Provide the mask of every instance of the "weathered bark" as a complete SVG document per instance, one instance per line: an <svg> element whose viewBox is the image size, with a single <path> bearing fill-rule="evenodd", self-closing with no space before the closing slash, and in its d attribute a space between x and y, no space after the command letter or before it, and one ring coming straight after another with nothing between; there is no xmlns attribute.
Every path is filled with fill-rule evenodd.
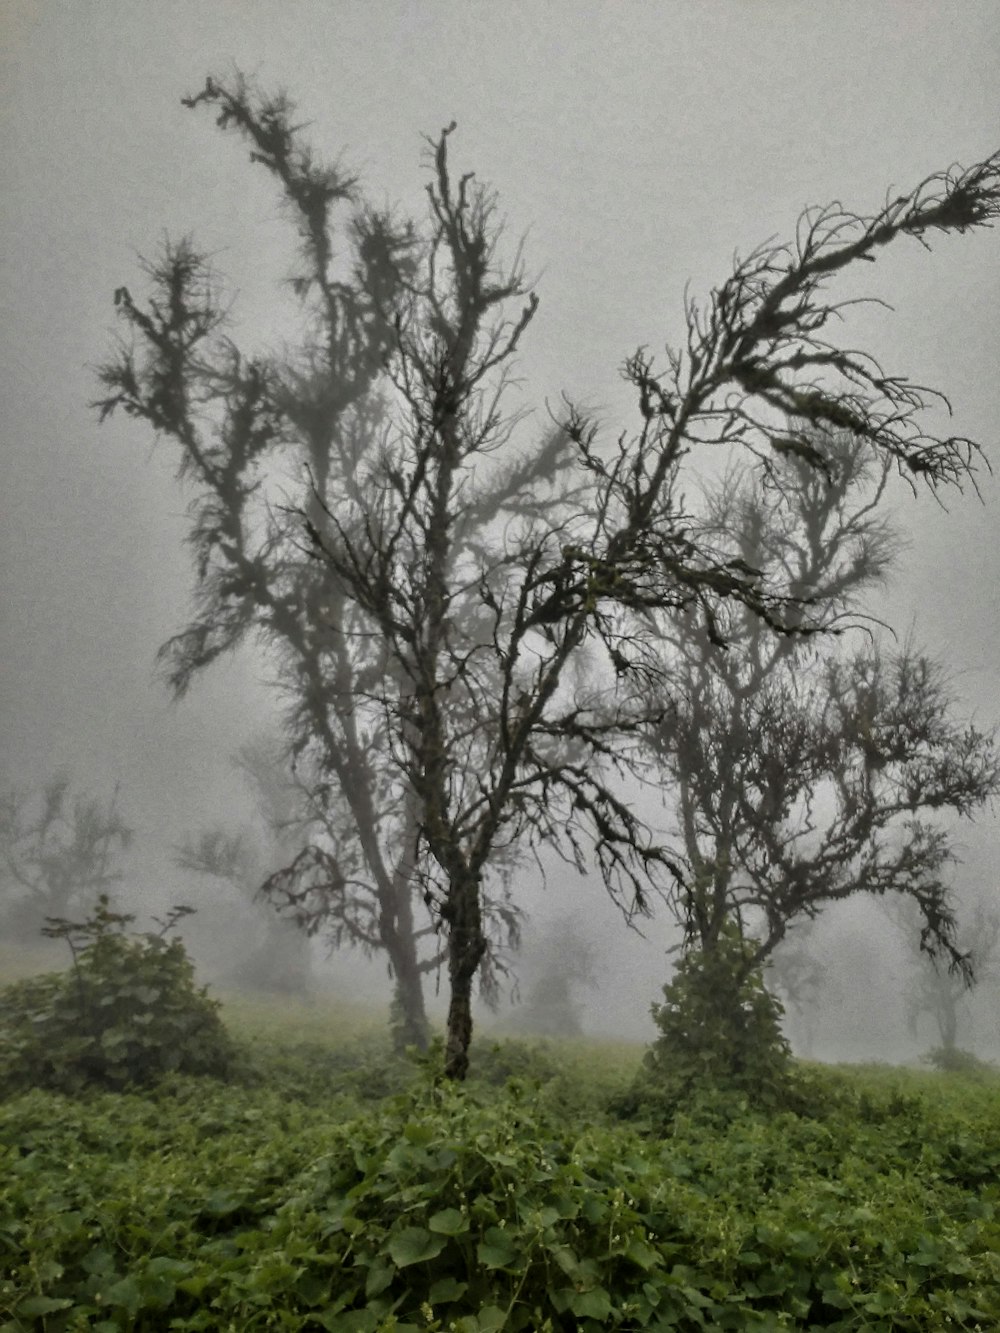
<svg viewBox="0 0 1000 1333"><path fill-rule="evenodd" d="M450 919L448 954L450 989L444 1072L446 1077L455 1081L465 1080L469 1065L469 1049L473 1030L472 1009L472 990L475 977L487 946L483 932L478 878L468 877L450 885L447 913Z"/></svg>

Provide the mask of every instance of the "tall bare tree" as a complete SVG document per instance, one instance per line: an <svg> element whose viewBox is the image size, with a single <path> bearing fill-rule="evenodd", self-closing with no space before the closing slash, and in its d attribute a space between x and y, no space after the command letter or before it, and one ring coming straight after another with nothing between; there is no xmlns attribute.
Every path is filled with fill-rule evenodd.
<svg viewBox="0 0 1000 1333"><path fill-rule="evenodd" d="M445 941L450 990L445 1072L460 1079L467 1069L473 983L489 947L484 897L491 866L550 841L583 867L589 853L625 910L646 910L651 882L668 884L684 870L633 813L617 778L642 762L637 740L653 719L647 683L662 668L650 613L685 608L718 637L721 605L736 600L777 629L804 635L824 628L788 585L775 583L720 549L686 512L678 489L686 456L709 441L801 458L822 471L823 455L787 425L789 417L853 429L873 451L936 486L968 478L977 449L964 438L929 439L919 425L927 394L821 337L838 308L823 296L827 280L896 239L987 224L999 211L1000 159L936 176L868 218L829 208L806 215L792 247L768 247L743 260L703 307L688 306L686 349L669 353L663 374L642 351L624 365L637 396L638 426L605 449L593 424L573 408L541 442L531 443L506 405L510 371L538 304L518 261L502 263L494 197L469 174L452 173L448 129L431 143L427 221L419 227L357 203L343 239L352 262L335 260L334 206L359 200L356 182L316 161L302 145L287 99L259 99L243 84L211 80L187 105L215 107L221 126L237 126L282 185L303 239L306 263L294 286L312 321L299 359L246 361L219 333L221 308L205 264L189 246L173 246L152 269L155 297L144 309L120 288L117 306L142 352L127 346L102 370L104 415L120 406L175 439L200 490L194 535L203 614L165 650L176 689L253 627L283 647L296 743L317 749L325 777L344 794L353 841L336 846L330 883L346 892L363 874L374 878L391 935L415 882ZM299 499L268 510L260 477L268 464L307 481ZM576 670L582 651L603 651L591 671Z"/></svg>
<svg viewBox="0 0 1000 1333"><path fill-rule="evenodd" d="M293 124L294 108L286 96L264 97L239 78L230 90L212 81L186 106L215 105L220 128L237 130L251 146L251 158L276 178L301 243L300 262L289 283L301 315L300 344L276 357L246 356L225 333L226 315L216 278L189 241L168 244L158 259L144 266L153 292L145 310L121 287L114 302L129 335L99 374L110 393L99 403L102 419L118 406L179 446L179 479L194 488L190 541L195 558L196 610L190 625L164 645L159 657L175 695L184 695L198 674L248 638L258 636L277 656L291 759L311 805L310 829L318 835L267 886L310 929L322 929L330 939L385 951L394 980L401 1041L424 1046L429 1034L421 977L441 961L440 943L413 894L419 811L414 796L395 781L381 720L357 705L393 662L342 585L309 556L298 510L323 529L326 502L361 496L385 437L384 363L394 339L391 311L415 272L416 239L407 225L363 203L351 174L316 161ZM516 934L517 916L497 879L494 922L500 943ZM508 504L527 503L525 473L506 478ZM347 256L338 267L333 249L337 216L343 216ZM542 453L541 466L557 466L566 445L553 438ZM503 506L503 488L484 491L483 504Z"/></svg>
<svg viewBox="0 0 1000 1333"><path fill-rule="evenodd" d="M653 746L668 775L691 874L673 901L690 946L709 956L733 921L757 944L743 956L747 977L781 944L790 925L812 921L828 903L857 894L899 895L921 919L921 946L963 974L968 961L955 932L955 917L947 871L953 855L949 832L939 822L945 812L971 817L1000 789L1000 761L994 735L959 720L944 671L910 645L888 653L872 634L849 647L833 637L809 641L770 634L759 621L734 608L718 627L728 646L722 650L710 635L677 621L665 631L674 663L674 710L654 734ZM824 459L821 471L800 450L795 456L732 476L710 496L710 522L741 559L788 583L834 628L847 626L891 566L896 541L880 510L889 470L875 464L864 442L843 433L824 438L808 431L801 438Z"/></svg>

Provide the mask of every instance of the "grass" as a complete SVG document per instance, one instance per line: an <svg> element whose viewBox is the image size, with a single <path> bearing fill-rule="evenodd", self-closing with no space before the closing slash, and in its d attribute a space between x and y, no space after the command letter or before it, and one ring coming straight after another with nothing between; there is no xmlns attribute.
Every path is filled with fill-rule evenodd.
<svg viewBox="0 0 1000 1333"><path fill-rule="evenodd" d="M686 1108L661 1128L618 1122L608 1108L638 1068L642 1050L626 1043L479 1038L473 1053L474 1075L463 1089L438 1085L431 1067L393 1058L382 1013L324 996L310 1002L225 995L223 1016L244 1050L231 1081L172 1077L148 1092L68 1096L34 1091L0 1101L0 1333L147 1333L152 1330L327 1330L332 1333L595 1333L599 1330L896 1330L1000 1328L1000 1082L883 1066L809 1067L817 1092L814 1114L762 1113L726 1098Z"/></svg>
<svg viewBox="0 0 1000 1333"><path fill-rule="evenodd" d="M388 1008L354 1003L332 994L322 994L312 998L261 996L246 992L229 992L221 991L223 1020L234 1035L247 1041L261 1038L321 1045L335 1049L356 1038L385 1033L388 1021Z"/></svg>
<svg viewBox="0 0 1000 1333"><path fill-rule="evenodd" d="M67 954L64 944L40 939L36 944L21 943L14 945L0 942L0 988L40 973L64 970L67 964Z"/></svg>

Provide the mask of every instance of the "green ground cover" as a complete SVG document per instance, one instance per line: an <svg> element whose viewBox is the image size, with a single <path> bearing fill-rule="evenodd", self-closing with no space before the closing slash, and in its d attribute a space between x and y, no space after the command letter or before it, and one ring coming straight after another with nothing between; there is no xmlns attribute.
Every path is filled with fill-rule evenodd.
<svg viewBox="0 0 1000 1333"><path fill-rule="evenodd" d="M1000 1083L881 1068L816 1071L812 1114L758 1114L732 1099L694 1105L665 1126L619 1121L607 1110L631 1079L641 1052L613 1044L482 1042L474 1055L478 1076L464 1089L435 1086L429 1071L393 1060L380 1030L356 1010L294 1006L266 1011L242 1000L223 1012L245 1049L231 1081L175 1076L141 1093L23 1093L0 1102L0 1333L84 1330L329 1330L340 1333L416 1330L783 1329L892 1330L993 1329L1000 1325Z"/></svg>

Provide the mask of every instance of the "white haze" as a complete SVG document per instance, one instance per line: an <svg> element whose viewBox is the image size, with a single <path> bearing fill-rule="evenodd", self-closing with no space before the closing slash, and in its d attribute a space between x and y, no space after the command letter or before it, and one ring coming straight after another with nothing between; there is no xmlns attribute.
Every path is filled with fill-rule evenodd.
<svg viewBox="0 0 1000 1333"><path fill-rule="evenodd" d="M99 429L86 403L96 395L92 365L107 352L115 287L138 282L136 252L151 254L164 234L194 233L236 290L239 327L259 346L281 342L272 284L288 272L289 236L271 189L236 142L178 103L211 72L239 67L293 93L320 149L358 167L376 199L421 208L421 137L456 119L455 161L496 185L513 244L522 232L542 303L520 367L539 431L563 389L617 430L629 403L616 368L639 343L656 349L681 335L683 287L702 293L727 274L733 252L790 232L803 205L837 198L862 210L957 159L968 164L999 147L1000 11L992 0L842 0L836 5L665 0L650 6L576 0L459 5L452 0L381 0L376 6L313 0L60 4L0 0L4 286L0 558L0 742L6 774L29 787L66 768L80 787L106 797L120 783L122 808L138 832L127 889L141 911L195 898L196 888L172 863L172 847L206 824L253 822L253 805L229 758L274 718L265 664L249 650L215 669L176 707L153 671L156 648L185 622L190 584L183 496L173 483L174 456L126 418ZM886 367L949 392L956 431L994 445L1000 400L996 371L1000 238L990 233L904 248L859 275L866 291L895 305L852 313L843 336L875 351ZM949 513L900 489L895 505L911 546L877 613L951 663L968 707L985 723L1000 715L996 482L983 477L984 505L954 496ZM815 1050L832 1058L907 1058L930 1043L907 1035L898 992L902 952L874 906L851 904L828 915L815 936L840 979L816 1025ZM522 901L537 924L571 918L600 947L600 986L583 997L588 1030L645 1038L675 936L665 913L630 933L596 882L556 869L545 893L527 876ZM955 882L964 893L998 889L997 824L992 812L961 832L965 858ZM211 973L223 976L233 935L254 933L202 893L201 927L220 934L195 946ZM384 966L343 953L319 969L343 993L386 996ZM976 1039L989 1054L997 1037L982 1020Z"/></svg>

